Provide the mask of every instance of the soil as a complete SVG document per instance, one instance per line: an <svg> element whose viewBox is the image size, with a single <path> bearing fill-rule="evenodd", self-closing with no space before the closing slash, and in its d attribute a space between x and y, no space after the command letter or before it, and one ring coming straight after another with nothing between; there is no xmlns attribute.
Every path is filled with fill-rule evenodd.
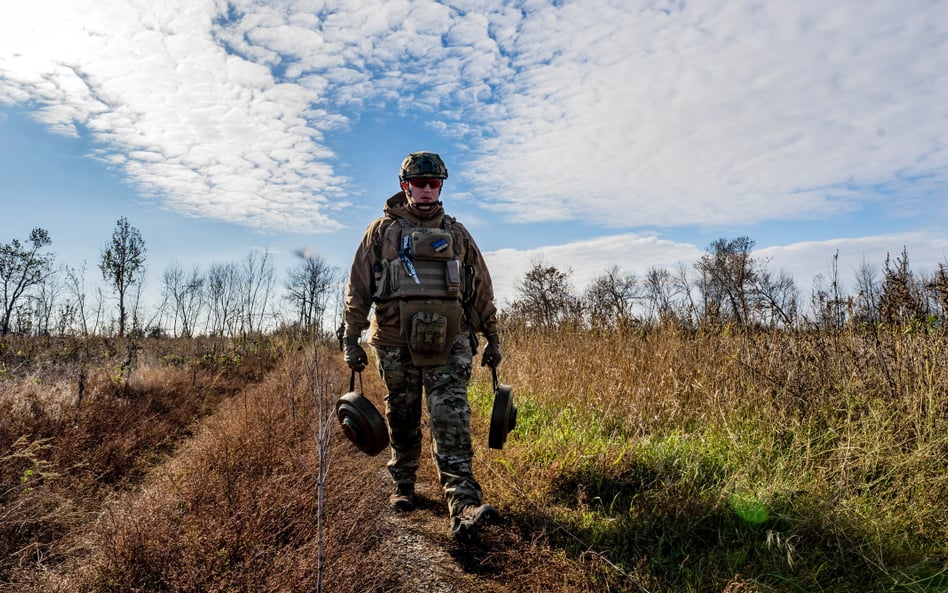
<svg viewBox="0 0 948 593"><path fill-rule="evenodd" d="M508 587L503 563L513 539L513 526L507 521L481 529L475 538L462 542L450 537L448 512L430 457L425 450L416 488L416 508L410 512L397 513L389 507L388 498L393 488L387 469L388 449L374 458L361 453L341 436L333 447L334 458L328 476L326 509L329 528L326 574L333 575L333 583L325 582L328 591L370 591L436 593L477 593L519 591L524 589Z"/></svg>

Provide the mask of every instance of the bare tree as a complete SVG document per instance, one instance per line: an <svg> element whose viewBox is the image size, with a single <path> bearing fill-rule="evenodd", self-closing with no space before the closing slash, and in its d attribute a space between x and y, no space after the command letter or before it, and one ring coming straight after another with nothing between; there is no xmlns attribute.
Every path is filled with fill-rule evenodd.
<svg viewBox="0 0 948 593"><path fill-rule="evenodd" d="M582 307L580 299L575 296L570 281L571 271L564 272L545 264L540 260L535 260L523 279L516 288L521 296L510 305L510 310L513 316L534 327L555 328L566 322L575 322L581 319Z"/></svg>
<svg viewBox="0 0 948 593"><path fill-rule="evenodd" d="M775 276L765 268L757 270L757 281L754 293L756 304L755 308L765 315L764 321L771 326L782 325L786 327L792 327L797 319L799 294L792 276L784 271L780 272Z"/></svg>
<svg viewBox="0 0 948 593"><path fill-rule="evenodd" d="M241 307L241 276L239 267L234 263L213 264L208 268L205 291L209 309L208 317L211 333L218 335L234 335L236 331L236 324L240 321Z"/></svg>
<svg viewBox="0 0 948 593"><path fill-rule="evenodd" d="M660 321L675 319L674 298L677 290L673 282L671 273L667 269L655 267L650 267L646 273L644 280L644 293L646 302L648 306L648 318Z"/></svg>
<svg viewBox="0 0 948 593"><path fill-rule="evenodd" d="M106 302L107 298L102 286L100 285L96 287L95 295L96 295L94 304L91 331L92 334L98 334L100 330L105 325L105 316Z"/></svg>
<svg viewBox="0 0 948 593"><path fill-rule="evenodd" d="M742 236L732 240L724 238L716 240L708 247L707 252L695 265L700 277L699 282L705 314L711 321L733 321L741 325L747 324L751 319L752 311L752 294L757 278L757 273L751 253L755 242L749 238Z"/></svg>
<svg viewBox="0 0 948 593"><path fill-rule="evenodd" d="M629 322L634 319L633 308L635 301L641 298L638 282L634 275L620 273L618 266L614 265L592 281L585 292L584 299L585 307L589 315L591 324L595 326L612 326Z"/></svg>
<svg viewBox="0 0 948 593"><path fill-rule="evenodd" d="M262 330L267 311L275 282L275 271L268 251L252 250L244 261L242 283L242 296L243 330L248 333L254 333Z"/></svg>
<svg viewBox="0 0 948 593"><path fill-rule="evenodd" d="M284 285L287 291L285 297L292 305L297 314L297 318L301 328L319 331L323 330L324 315L330 299L333 295L333 288L340 279L339 269L327 264L324 259L318 256L309 256L289 270Z"/></svg>
<svg viewBox="0 0 948 593"><path fill-rule="evenodd" d="M163 275L163 291L165 300L172 307L174 318L173 326L176 334L186 337L192 337L195 333L195 328L202 308L204 280L197 265L192 269L189 275L185 273L178 262L172 262L165 271Z"/></svg>
<svg viewBox="0 0 948 593"><path fill-rule="evenodd" d="M38 285L34 299L35 331L38 335L42 335L47 336L51 335L51 328L53 316L57 308L63 291L63 287L57 274L51 273Z"/></svg>
<svg viewBox="0 0 948 593"><path fill-rule="evenodd" d="M856 273L856 287L857 293L855 303L855 309L853 313L856 321L867 323L874 323L880 320L879 308L881 293L881 283L879 279L879 268L863 260Z"/></svg>
<svg viewBox="0 0 948 593"><path fill-rule="evenodd" d="M87 296L85 290L85 283L86 261L78 268L66 267L66 290L73 299L74 315L79 325L79 331L82 336L89 336L89 330L87 316Z"/></svg>
<svg viewBox="0 0 948 593"><path fill-rule="evenodd" d="M698 307L695 302L695 295L694 284L689 273L689 266L683 262L679 262L676 273L671 276L670 284L672 288L670 305L671 309L666 314L666 318L675 318L680 325L690 324L698 319Z"/></svg>
<svg viewBox="0 0 948 593"><path fill-rule="evenodd" d="M42 249L52 243L46 230L38 227L33 229L26 245L15 239L10 243L0 245L0 282L2 290L2 317L0 317L0 335L5 335L10 332L12 317L20 300L24 298L31 288L40 285L51 272L53 260L53 255L40 253Z"/></svg>
<svg viewBox="0 0 948 593"><path fill-rule="evenodd" d="M142 297L144 293L147 270L147 266L142 266L137 273L137 277L131 288L130 300L131 302L131 318L132 332L140 336L144 334L146 324L142 322L141 316L141 305Z"/></svg>
<svg viewBox="0 0 948 593"><path fill-rule="evenodd" d="M118 333L120 337L125 335L126 322L128 318L126 307L126 298L129 288L141 279L139 273L144 265L146 249L144 242L138 229L130 225L128 219L123 217L118 220L110 243L104 247L101 258L100 267L104 278L113 288L118 296L119 306Z"/></svg>

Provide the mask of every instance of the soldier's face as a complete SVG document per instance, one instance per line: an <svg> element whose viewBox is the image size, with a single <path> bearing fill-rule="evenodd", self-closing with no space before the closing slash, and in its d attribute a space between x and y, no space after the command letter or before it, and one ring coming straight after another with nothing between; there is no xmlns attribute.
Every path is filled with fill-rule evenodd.
<svg viewBox="0 0 948 593"><path fill-rule="evenodd" d="M411 204L422 208L429 207L439 201L441 190L441 180L437 179L421 178L417 178L402 183L403 190L405 190Z"/></svg>

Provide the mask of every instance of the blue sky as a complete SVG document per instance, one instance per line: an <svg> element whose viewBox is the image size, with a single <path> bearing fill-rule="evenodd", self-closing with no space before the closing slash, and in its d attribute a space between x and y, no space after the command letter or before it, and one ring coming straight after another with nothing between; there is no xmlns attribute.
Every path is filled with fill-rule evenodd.
<svg viewBox="0 0 948 593"><path fill-rule="evenodd" d="M94 2L39 0L4 6L0 40L0 242L26 238L36 225L49 230L59 262L76 267L86 262L89 282L98 281L98 255L122 215L141 231L148 250L149 290L157 293L162 272L175 261L187 269L243 260L252 249L270 249L279 273L295 264L294 250L309 248L345 271L363 230L397 187L398 164L412 150L441 153L451 173L443 197L447 209L469 227L485 253L502 303L516 297L515 283L536 259L571 271L577 291L612 265L639 276L649 268L694 263L714 239L748 235L774 271L787 270L806 296L817 274L828 275L836 252L844 284L863 261L879 266L906 247L914 270L929 273L948 258L948 3L917 0L790 1L482 0L286 0L275 2L188 0Z"/></svg>

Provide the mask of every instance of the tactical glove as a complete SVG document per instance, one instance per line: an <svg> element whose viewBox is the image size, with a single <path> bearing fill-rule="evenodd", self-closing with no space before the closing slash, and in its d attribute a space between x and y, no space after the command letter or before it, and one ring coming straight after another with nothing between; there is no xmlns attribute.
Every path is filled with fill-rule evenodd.
<svg viewBox="0 0 948 593"><path fill-rule="evenodd" d="M499 336L496 334L491 334L487 336L487 343L482 356L481 366L488 366L495 369L500 363L502 358L499 341Z"/></svg>
<svg viewBox="0 0 948 593"><path fill-rule="evenodd" d="M344 358L346 363L350 369L356 372L360 372L365 369L368 363L368 358L366 352L359 343L359 336L346 336L345 343L346 341Z"/></svg>

